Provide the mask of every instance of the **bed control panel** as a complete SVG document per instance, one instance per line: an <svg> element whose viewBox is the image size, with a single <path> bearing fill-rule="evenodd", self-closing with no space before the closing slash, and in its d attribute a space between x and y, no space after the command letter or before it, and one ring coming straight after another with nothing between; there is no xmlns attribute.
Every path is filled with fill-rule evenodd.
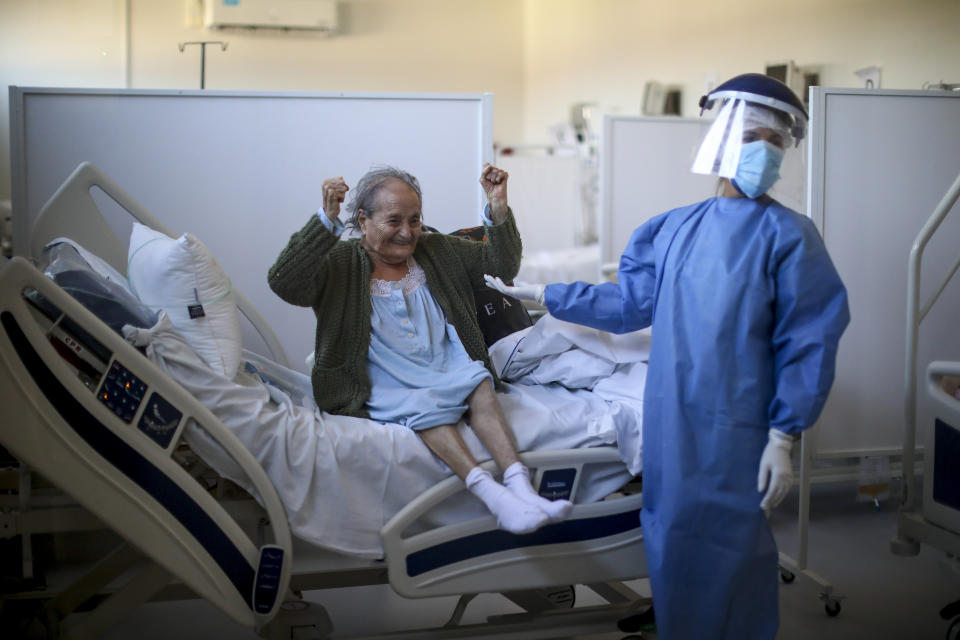
<svg viewBox="0 0 960 640"><path fill-rule="evenodd" d="M150 396L138 424L138 428L160 446L165 449L168 447L176 431L183 414L155 391Z"/></svg>
<svg viewBox="0 0 960 640"><path fill-rule="evenodd" d="M260 555L254 583L252 598L253 609L256 614L267 615L273 610L279 591L285 552L281 546L267 544L260 548Z"/></svg>
<svg viewBox="0 0 960 640"><path fill-rule="evenodd" d="M146 384L139 379L118 361L114 361L109 369L97 394L98 399L126 423L131 422L144 397L146 390Z"/></svg>
<svg viewBox="0 0 960 640"><path fill-rule="evenodd" d="M570 500L572 495L577 472L576 468L560 468L558 469L549 469L544 471L541 476L538 492L541 496L550 500L556 500L563 499Z"/></svg>

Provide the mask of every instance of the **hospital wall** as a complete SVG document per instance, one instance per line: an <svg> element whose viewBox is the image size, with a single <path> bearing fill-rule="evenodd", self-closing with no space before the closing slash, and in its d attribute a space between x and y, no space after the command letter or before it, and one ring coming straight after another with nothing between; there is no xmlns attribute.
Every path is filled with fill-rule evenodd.
<svg viewBox="0 0 960 640"><path fill-rule="evenodd" d="M519 139L522 95L521 35L523 3L515 0L337 0L342 33L331 38L317 33L235 30L220 32L202 29L199 0L0 0L0 191L0 200L10 198L8 99L6 85L180 89L200 88L200 49L193 45L180 54L178 43L199 40L226 40L229 44L225 53L213 45L206 48L206 88L274 91L495 93L494 119L501 134L510 139ZM317 149L318 154L336 155L337 149ZM390 160L371 157L371 164ZM189 161L189 149L184 150L185 163Z"/></svg>
<svg viewBox="0 0 960 640"><path fill-rule="evenodd" d="M718 2L707 0L673 0L667 3L650 0L528 0L524 17L524 131L528 142L549 141L545 124L566 121L571 103L594 102L598 112L639 115L646 81L682 86L684 116L699 115L698 100L705 90L734 75L750 71L763 72L766 64L793 60L798 66L818 68L822 87L863 87L854 71L871 66L881 67L881 87L891 89L921 89L927 82L960 82L960 38L955 27L960 23L960 1L947 0L742 0Z"/></svg>
<svg viewBox="0 0 960 640"><path fill-rule="evenodd" d="M8 107L5 85L198 89L200 51L194 46L180 54L177 43L201 39L228 40L228 51L207 48L206 87L216 89L406 92L494 92L495 140L502 144L549 142L549 127L567 121L571 102L591 102L610 113L639 114L645 82L652 80L684 87L683 114L695 115L697 98L708 85L747 70L761 71L766 63L789 60L819 68L822 85L859 87L854 70L871 65L881 66L883 88L919 88L926 82L959 81L960 40L952 30L960 21L960 1L947 0L785 0L781 2L678 0L667 3L641 0L338 0L342 33L329 38L311 34L235 31L222 33L205 31L200 25L199 0L0 0L0 195L0 200L10 198Z"/></svg>

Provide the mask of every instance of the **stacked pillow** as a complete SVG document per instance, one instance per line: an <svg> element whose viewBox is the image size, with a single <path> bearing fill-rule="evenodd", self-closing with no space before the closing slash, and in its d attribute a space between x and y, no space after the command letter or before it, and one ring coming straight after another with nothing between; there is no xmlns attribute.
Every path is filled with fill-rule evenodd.
<svg viewBox="0 0 960 640"><path fill-rule="evenodd" d="M135 222L130 239L127 274L132 290L146 306L157 312L164 311L169 317L174 329L184 336L208 366L231 380L235 377L241 360L242 340L239 318L230 280L206 246L192 234L187 233L175 239Z"/></svg>

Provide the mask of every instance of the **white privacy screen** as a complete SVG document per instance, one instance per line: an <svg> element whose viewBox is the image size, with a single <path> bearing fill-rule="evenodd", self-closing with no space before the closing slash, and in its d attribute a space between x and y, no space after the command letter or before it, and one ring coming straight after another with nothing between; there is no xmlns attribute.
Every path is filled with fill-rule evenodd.
<svg viewBox="0 0 960 640"><path fill-rule="evenodd" d="M692 174L690 168L700 141L710 124L709 120L657 117L605 116L603 126L603 140L600 163L600 193L599 236L602 264L617 263L633 231L649 219L669 210L703 200L714 195L717 177Z"/></svg>
<svg viewBox="0 0 960 640"><path fill-rule="evenodd" d="M904 429L907 271L909 254L914 239L960 171L960 146L955 143L955 132L960 131L960 96L945 92L866 90L815 88L811 91L810 214L821 230L830 255L848 291L852 320L840 343L835 383L817 428L817 451L822 454L895 450L902 447ZM926 366L933 360L960 360L960 277L954 277L919 329L919 379L924 383ZM925 305L957 260L960 243L960 213L955 206L925 249L919 303Z"/></svg>
<svg viewBox="0 0 960 640"><path fill-rule="evenodd" d="M417 175L424 193L424 222L444 232L478 224L483 201L478 175L484 161L492 161L492 95L292 93L54 89L11 87L11 142L15 253L26 253L31 223L48 198L82 161L92 162L176 233L192 232L210 248L238 288L256 305L280 337L293 367L304 370L303 359L313 347L315 322L311 310L293 308L279 300L267 287L266 272L290 237L321 206L321 180L341 175L351 187L373 165L390 164ZM125 243L128 226L117 222L115 229Z"/></svg>

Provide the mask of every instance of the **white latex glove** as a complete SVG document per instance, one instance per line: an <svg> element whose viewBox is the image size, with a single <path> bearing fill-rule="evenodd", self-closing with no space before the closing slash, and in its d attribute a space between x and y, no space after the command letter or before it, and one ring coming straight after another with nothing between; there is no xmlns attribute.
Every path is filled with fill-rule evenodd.
<svg viewBox="0 0 960 640"><path fill-rule="evenodd" d="M763 510L768 512L782 501L791 487L793 480L793 469L790 455L793 444L793 439L782 431L775 429L770 429L767 443L761 457L758 476L758 491L766 491L760 505Z"/></svg>
<svg viewBox="0 0 960 640"><path fill-rule="evenodd" d="M525 283L516 281L514 286L506 285L499 277L495 277L488 274L484 274L484 278L488 286L507 295L523 300L535 301L542 306L544 305L544 298L545 284Z"/></svg>

